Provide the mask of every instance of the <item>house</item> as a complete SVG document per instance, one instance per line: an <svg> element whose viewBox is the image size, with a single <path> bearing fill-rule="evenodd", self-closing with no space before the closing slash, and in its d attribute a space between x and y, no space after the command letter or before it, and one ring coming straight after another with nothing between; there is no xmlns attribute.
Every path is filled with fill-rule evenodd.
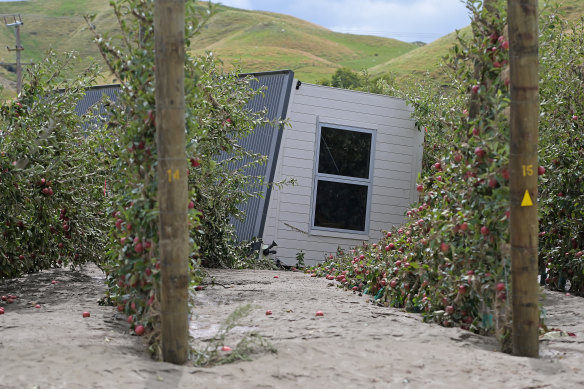
<svg viewBox="0 0 584 389"><path fill-rule="evenodd" d="M416 179L421 170L424 134L416 129L411 116L412 109L399 99L386 96L302 83L295 80L289 93L286 116L292 126L281 131L280 148L273 162L276 166L273 179L277 181L289 178L297 179L297 185L273 189L267 198L264 226L261 235L263 242L277 242L276 257L286 265L295 265L297 253L302 249L307 266L323 261L330 253L335 253L339 246L346 249L366 241L378 241L382 236L382 231L402 223L407 206L417 200Z"/></svg>
<svg viewBox="0 0 584 389"><path fill-rule="evenodd" d="M295 178L297 184L280 187L264 186L262 197L250 199L242 208L247 216L245 221L232 220L239 241L248 241L258 237L265 243L276 242L275 257L287 265L295 265L297 252L303 251L306 266L318 263L339 247L348 248L366 241L378 241L382 236L382 231L402 223L407 206L417 200L416 179L421 169L424 134L416 129L411 116L412 109L399 99L386 96L303 83L295 79L292 70L253 73L256 80L251 83L254 88L266 87L265 94L256 96L246 107L255 112L267 108L269 119L287 119L291 126L263 126L241 141L242 146L255 153L261 153L269 157L266 165L254 167L248 174L264 177L266 183ZM78 106L80 114L97 102L104 92L115 99L116 85L93 88Z"/></svg>

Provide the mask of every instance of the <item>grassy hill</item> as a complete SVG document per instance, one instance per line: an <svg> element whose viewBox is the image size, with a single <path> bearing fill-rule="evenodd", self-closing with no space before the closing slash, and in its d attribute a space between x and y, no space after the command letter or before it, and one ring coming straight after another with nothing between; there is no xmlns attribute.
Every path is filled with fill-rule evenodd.
<svg viewBox="0 0 584 389"><path fill-rule="evenodd" d="M357 70L366 69L402 55L417 48L417 44L401 42L397 40L377 37L337 33L324 28L290 16L268 12L248 11L233 8L221 7L218 12L210 21L204 32L191 43L197 52L214 51L227 65L238 64L245 71L255 71L287 68L292 69L299 78L307 82L314 82L324 77L329 77L338 67L345 66Z"/></svg>
<svg viewBox="0 0 584 389"><path fill-rule="evenodd" d="M424 46L418 48L396 58L391 59L384 63L372 67L368 70L372 75L376 75L386 73L390 71L396 73L401 76L412 77L414 78L423 76L427 72L434 76L438 77L441 58L448 54L449 50L456 42L456 33L452 32ZM584 1L580 0L552 0L548 2L551 9L558 5L567 19L574 21L584 16ZM460 35L470 34L471 30L470 25L460 30ZM540 0L540 11L544 5L544 1Z"/></svg>
<svg viewBox="0 0 584 389"><path fill-rule="evenodd" d="M417 44L379 37L337 33L294 17L275 13L243 10L219 5L217 11L201 34L191 44L192 50L198 53L213 51L224 63L227 68L238 66L243 72L283 69L292 69L298 78L306 82L314 82L329 77L340 67L348 67L356 71L366 69L374 75L390 71L404 77L422 77L427 71L438 76L440 60L455 43L455 33L449 34L427 45L421 47ZM84 14L96 14L95 23L99 31L113 31L117 25L108 0L31 0L20 2L0 3L0 14L20 13L25 24L21 29L22 44L25 49L22 54L24 62L40 62L49 46L58 51L78 51L82 60L80 67L94 60L101 63L101 58L83 19ZM584 2L580 0L553 0L552 4L561 2L568 18L575 19L584 15ZM0 47L15 47L14 28L0 25ZM15 73L0 67L0 83L14 90ZM0 49L0 62L14 63L15 53ZM467 27L461 31L467 34L471 29Z"/></svg>
<svg viewBox="0 0 584 389"><path fill-rule="evenodd" d="M198 53L213 51L222 59L228 68L238 65L243 71L263 71L290 68L305 82L313 82L331 75L338 67L345 66L359 70L377 65L415 49L418 45L385 38L336 33L324 28L293 17L275 13L248 11L218 5L217 11L201 34L191 43L191 48ZM93 60L102 61L83 18L84 14L96 14L95 23L99 31L112 31L117 25L108 0L30 0L21 2L0 3L0 14L20 13L24 24L21 28L21 39L24 50L22 56L24 62L39 62L50 47L58 51L78 51L83 60L81 66ZM15 46L14 28L0 26L0 47ZM4 84L13 86L8 81L15 81L15 73L0 68L0 77L4 78ZM0 62L11 63L15 61L14 53L0 49Z"/></svg>

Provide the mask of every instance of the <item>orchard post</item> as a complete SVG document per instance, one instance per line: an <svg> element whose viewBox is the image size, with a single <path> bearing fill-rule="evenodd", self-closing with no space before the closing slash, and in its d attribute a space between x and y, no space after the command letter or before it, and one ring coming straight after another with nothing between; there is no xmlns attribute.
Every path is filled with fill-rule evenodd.
<svg viewBox="0 0 584 389"><path fill-rule="evenodd" d="M187 208L188 199L185 130L184 67L185 51L184 32L185 0L156 0L154 13L155 43L156 128L157 134L158 168L157 172L159 211L159 238L161 266L161 344L163 361L182 365L188 359L188 288L189 284L188 253Z"/></svg>
<svg viewBox="0 0 584 389"><path fill-rule="evenodd" d="M538 271L538 222L537 209L539 97L538 21L537 0L508 0L508 18L510 46L511 113L510 122L510 229L512 272L512 346L514 355L538 358L539 354L538 334L539 320L538 297L539 285L537 281Z"/></svg>

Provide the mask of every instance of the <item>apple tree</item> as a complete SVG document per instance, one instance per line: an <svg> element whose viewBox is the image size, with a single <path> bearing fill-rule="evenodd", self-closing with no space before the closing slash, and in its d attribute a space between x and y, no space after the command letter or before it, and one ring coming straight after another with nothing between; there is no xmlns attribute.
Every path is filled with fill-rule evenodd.
<svg viewBox="0 0 584 389"><path fill-rule="evenodd" d="M105 200L103 190L105 172L101 165L101 157L95 137L86 130L91 114L81 117L75 111L76 104L84 97L86 86L94 84L98 69L91 67L74 79L67 79L62 75L69 73L76 58L73 53L62 56L49 52L44 60L30 69L25 79L23 91L17 99L4 102L0 110L0 212L2 223L0 227L0 278L12 277L57 266L77 266L89 261L99 264L103 262L102 250L104 243Z"/></svg>

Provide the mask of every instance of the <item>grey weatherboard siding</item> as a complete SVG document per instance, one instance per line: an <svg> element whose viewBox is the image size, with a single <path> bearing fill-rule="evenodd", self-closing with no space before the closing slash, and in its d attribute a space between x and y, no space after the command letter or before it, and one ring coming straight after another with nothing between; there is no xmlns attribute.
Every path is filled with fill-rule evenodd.
<svg viewBox="0 0 584 389"><path fill-rule="evenodd" d="M285 119L291 92L294 77L294 73L288 70L246 74L242 74L241 77L250 76L256 78L251 83L252 89L264 88L264 93L256 96L244 107L254 112L258 112L266 108L268 112L268 117L271 121ZM264 181L268 183L273 182L282 136L283 127L270 125L256 128L253 133L240 141L240 145L254 153L260 153L268 156L267 164L253 167L247 170L247 174L264 177ZM261 188L263 198L253 198L239 207L247 216L243 222L238 220L232 219L236 232L236 236L239 241L250 240L255 237L262 237L271 193L271 188L267 185ZM86 96L77 105L75 109L78 114L82 115L99 102L105 93L114 103L117 99L117 94L121 86L117 84L92 87L87 89ZM106 109L101 105L97 111L103 115Z"/></svg>

